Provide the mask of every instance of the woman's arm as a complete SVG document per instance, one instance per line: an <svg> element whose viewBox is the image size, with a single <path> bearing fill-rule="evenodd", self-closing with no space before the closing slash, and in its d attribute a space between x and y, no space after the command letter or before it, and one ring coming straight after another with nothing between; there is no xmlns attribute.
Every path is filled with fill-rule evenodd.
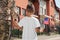
<svg viewBox="0 0 60 40"><path fill-rule="evenodd" d="M14 28L22 30L23 28L19 26L17 22L15 21L13 21L13 24Z"/></svg>
<svg viewBox="0 0 60 40"><path fill-rule="evenodd" d="M40 32L40 27L36 27L38 28L35 28L36 32Z"/></svg>

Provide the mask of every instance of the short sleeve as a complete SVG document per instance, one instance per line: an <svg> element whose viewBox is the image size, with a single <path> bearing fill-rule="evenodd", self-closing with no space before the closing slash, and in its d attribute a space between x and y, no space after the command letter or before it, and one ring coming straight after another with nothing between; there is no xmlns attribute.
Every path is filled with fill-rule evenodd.
<svg viewBox="0 0 60 40"><path fill-rule="evenodd" d="M41 26L39 20L37 18L35 21L35 27L40 27Z"/></svg>
<svg viewBox="0 0 60 40"><path fill-rule="evenodd" d="M22 27L24 23L23 19L22 21L21 19L18 24L21 28Z"/></svg>

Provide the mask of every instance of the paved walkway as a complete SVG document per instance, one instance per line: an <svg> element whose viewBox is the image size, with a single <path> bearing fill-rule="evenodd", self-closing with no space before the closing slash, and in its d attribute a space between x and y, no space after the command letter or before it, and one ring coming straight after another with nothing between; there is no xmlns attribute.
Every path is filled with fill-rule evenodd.
<svg viewBox="0 0 60 40"><path fill-rule="evenodd" d="M60 35L56 34L58 35L49 35L51 36L42 35L38 36L38 40L60 40ZM18 38L14 38L13 36L13 40L22 40Z"/></svg>
<svg viewBox="0 0 60 40"><path fill-rule="evenodd" d="M49 36L43 35L42 36L38 36L39 40L60 40L60 35L53 35Z"/></svg>

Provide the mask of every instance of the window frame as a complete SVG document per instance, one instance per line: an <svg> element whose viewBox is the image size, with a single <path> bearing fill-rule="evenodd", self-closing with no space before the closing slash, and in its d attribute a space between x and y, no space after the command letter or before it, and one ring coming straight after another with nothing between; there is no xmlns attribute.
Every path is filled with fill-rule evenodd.
<svg viewBox="0 0 60 40"><path fill-rule="evenodd" d="M40 15L43 15L43 7L40 7Z"/></svg>
<svg viewBox="0 0 60 40"><path fill-rule="evenodd" d="M26 15L26 9L22 8L22 12L23 16L27 16ZM23 12L24 10L25 12Z"/></svg>

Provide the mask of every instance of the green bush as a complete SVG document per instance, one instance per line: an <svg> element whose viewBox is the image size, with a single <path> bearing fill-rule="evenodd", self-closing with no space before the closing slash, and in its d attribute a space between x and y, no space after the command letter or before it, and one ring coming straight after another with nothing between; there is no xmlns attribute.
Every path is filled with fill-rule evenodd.
<svg viewBox="0 0 60 40"><path fill-rule="evenodd" d="M11 33L12 33L12 36L17 36L22 35L22 31L15 29L13 29Z"/></svg>

